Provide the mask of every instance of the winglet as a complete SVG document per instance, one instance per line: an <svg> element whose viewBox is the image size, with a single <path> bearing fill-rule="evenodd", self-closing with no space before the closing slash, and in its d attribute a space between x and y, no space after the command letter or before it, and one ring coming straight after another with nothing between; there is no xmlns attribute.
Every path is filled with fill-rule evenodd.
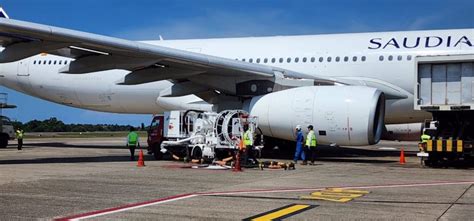
<svg viewBox="0 0 474 221"><path fill-rule="evenodd" d="M0 8L0 16L1 18L5 18L9 19L9 17L5 11L1 6Z"/></svg>

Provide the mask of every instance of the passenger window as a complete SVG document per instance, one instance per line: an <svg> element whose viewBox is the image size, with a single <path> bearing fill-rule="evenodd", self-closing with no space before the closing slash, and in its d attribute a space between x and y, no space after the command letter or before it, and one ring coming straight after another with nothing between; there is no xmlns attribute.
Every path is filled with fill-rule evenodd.
<svg viewBox="0 0 474 221"><path fill-rule="evenodd" d="M402 56L400 55L397 57L398 61L401 61L402 60Z"/></svg>
<svg viewBox="0 0 474 221"><path fill-rule="evenodd" d="M268 61L268 59L266 57L264 60L264 63L267 63Z"/></svg>
<svg viewBox="0 0 474 221"><path fill-rule="evenodd" d="M272 58L271 62L274 63L275 63L276 59L274 58Z"/></svg>
<svg viewBox="0 0 474 221"><path fill-rule="evenodd" d="M323 57L319 57L319 62L323 62L324 58Z"/></svg>
<svg viewBox="0 0 474 221"><path fill-rule="evenodd" d="M384 60L384 56L380 55L382 56L379 56L379 60L382 61Z"/></svg>
<svg viewBox="0 0 474 221"><path fill-rule="evenodd" d="M366 61L366 56L362 56L361 59L362 61Z"/></svg>
<svg viewBox="0 0 474 221"><path fill-rule="evenodd" d="M61 59L59 62L59 65L63 64L62 63Z"/></svg>
<svg viewBox="0 0 474 221"><path fill-rule="evenodd" d="M35 65L36 64L36 60L32 63Z"/></svg>
<svg viewBox="0 0 474 221"><path fill-rule="evenodd" d="M346 62L349 60L348 56L345 56L344 59L345 63Z"/></svg>
<svg viewBox="0 0 474 221"><path fill-rule="evenodd" d="M48 63L48 65L51 65L52 63L51 59Z"/></svg>
<svg viewBox="0 0 474 221"><path fill-rule="evenodd" d="M409 61L412 60L412 56L410 55L408 55L407 57L407 61L408 59Z"/></svg>
<svg viewBox="0 0 474 221"><path fill-rule="evenodd" d="M67 59L64 63L66 65L68 63Z"/></svg>
<svg viewBox="0 0 474 221"><path fill-rule="evenodd" d="M253 59L252 58L248 60L250 61L248 62L253 63Z"/></svg>
<svg viewBox="0 0 474 221"><path fill-rule="evenodd" d="M279 61L281 63L283 63L283 58L280 58Z"/></svg>
<svg viewBox="0 0 474 221"><path fill-rule="evenodd" d="M55 60L53 64L56 65L57 61Z"/></svg>
<svg viewBox="0 0 474 221"><path fill-rule="evenodd" d="M357 56L353 56L352 61L355 62L357 61Z"/></svg>
<svg viewBox="0 0 474 221"><path fill-rule="evenodd" d="M287 58L287 63L290 63L291 62L291 58Z"/></svg>
<svg viewBox="0 0 474 221"><path fill-rule="evenodd" d="M256 58L256 63L260 63L260 58L258 58L257 60Z"/></svg>
<svg viewBox="0 0 474 221"><path fill-rule="evenodd" d="M43 64L46 65L47 61L45 60L44 59Z"/></svg>
<svg viewBox="0 0 474 221"><path fill-rule="evenodd" d="M391 54L389 57L388 55L388 60L391 61L393 60L393 56Z"/></svg>
<svg viewBox="0 0 474 221"><path fill-rule="evenodd" d="M338 55L335 59L336 62L339 62L340 61L340 57Z"/></svg>
<svg viewBox="0 0 474 221"><path fill-rule="evenodd" d="M297 56L295 59L295 63L298 63L299 62L299 58Z"/></svg>
<svg viewBox="0 0 474 221"><path fill-rule="evenodd" d="M315 57L311 57L311 62L314 63L315 61Z"/></svg>
<svg viewBox="0 0 474 221"><path fill-rule="evenodd" d="M244 58L241 60L244 62L247 60Z"/></svg>
<svg viewBox="0 0 474 221"><path fill-rule="evenodd" d="M307 58L305 57L304 56L302 60L305 64L307 62Z"/></svg>
<svg viewBox="0 0 474 221"><path fill-rule="evenodd" d="M332 58L331 57L327 57L327 62L331 62Z"/></svg>

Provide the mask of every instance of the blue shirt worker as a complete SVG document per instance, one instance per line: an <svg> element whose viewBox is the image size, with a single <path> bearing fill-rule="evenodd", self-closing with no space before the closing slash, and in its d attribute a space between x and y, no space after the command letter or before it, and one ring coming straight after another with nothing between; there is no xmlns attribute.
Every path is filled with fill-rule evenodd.
<svg viewBox="0 0 474 221"><path fill-rule="evenodd" d="M133 161L135 160L134 156L136 147L139 147L139 135L135 132L133 127L131 127L130 130L129 134L127 136L127 144L126 144L130 151L131 157L130 155L130 160Z"/></svg>
<svg viewBox="0 0 474 221"><path fill-rule="evenodd" d="M301 129L301 125L297 125L295 129L296 131L296 149L294 157L294 163L297 164L298 159L302 158L301 159L303 162L304 165L306 163L304 150L303 149L304 135Z"/></svg>

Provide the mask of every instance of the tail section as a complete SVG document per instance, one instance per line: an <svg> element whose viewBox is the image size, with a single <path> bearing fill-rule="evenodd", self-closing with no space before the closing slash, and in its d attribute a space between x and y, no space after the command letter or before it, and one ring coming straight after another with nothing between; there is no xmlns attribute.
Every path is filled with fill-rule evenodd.
<svg viewBox="0 0 474 221"><path fill-rule="evenodd" d="M0 9L0 18L5 18L9 19L9 17L5 11L1 6Z"/></svg>

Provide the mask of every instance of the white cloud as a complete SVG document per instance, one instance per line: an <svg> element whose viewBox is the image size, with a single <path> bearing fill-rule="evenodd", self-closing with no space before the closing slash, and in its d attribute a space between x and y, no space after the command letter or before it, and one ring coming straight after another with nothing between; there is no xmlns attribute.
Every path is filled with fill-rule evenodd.
<svg viewBox="0 0 474 221"><path fill-rule="evenodd" d="M408 29L411 30L417 30L424 29L427 27L428 27L433 24L442 19L442 16L438 15L433 15L429 16L425 16L416 18L409 26Z"/></svg>

